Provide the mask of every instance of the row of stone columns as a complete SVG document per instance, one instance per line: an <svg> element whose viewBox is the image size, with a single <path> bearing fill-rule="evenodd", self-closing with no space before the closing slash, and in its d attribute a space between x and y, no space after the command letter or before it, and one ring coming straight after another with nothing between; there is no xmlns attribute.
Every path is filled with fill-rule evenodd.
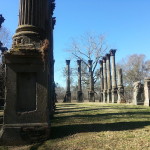
<svg viewBox="0 0 150 150"><path fill-rule="evenodd" d="M114 103L120 103L123 99L124 89L123 84L122 73L122 69L119 69L118 72L118 87L117 85L116 68L115 59L115 55L116 51L115 49L111 49L109 54L105 54L107 55L101 60L100 61L100 77L101 95L100 100L101 102Z"/></svg>
<svg viewBox="0 0 150 150"><path fill-rule="evenodd" d="M116 67L115 60L115 56L116 50L112 49L111 49L109 54L106 54L106 55L103 59L99 61L100 65L100 90L101 88L100 95L100 102L109 103L120 103L123 101L124 97L124 91L122 75L122 69L119 69L118 72L118 86L117 86ZM89 82L89 89L88 94L90 103L95 101L94 90L93 72L92 69L92 60L90 60L88 61L89 69L89 77L90 75ZM70 60L66 60L67 79L66 88L66 94L64 100L64 102L71 102L70 80ZM77 100L78 102L82 102L83 100L82 88L81 81L81 60L77 60L78 70L78 83Z"/></svg>

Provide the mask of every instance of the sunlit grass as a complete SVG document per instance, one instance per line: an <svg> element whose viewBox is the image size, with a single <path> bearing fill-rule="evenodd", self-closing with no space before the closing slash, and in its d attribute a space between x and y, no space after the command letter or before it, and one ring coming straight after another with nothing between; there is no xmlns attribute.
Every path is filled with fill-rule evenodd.
<svg viewBox="0 0 150 150"><path fill-rule="evenodd" d="M51 139L43 143L36 144L30 148L33 150L37 149L42 150L142 150L146 150L150 149L150 107L138 106L125 105L111 104L89 103L74 103L68 104L60 103L57 104L57 108L55 116L52 122L52 128Z"/></svg>

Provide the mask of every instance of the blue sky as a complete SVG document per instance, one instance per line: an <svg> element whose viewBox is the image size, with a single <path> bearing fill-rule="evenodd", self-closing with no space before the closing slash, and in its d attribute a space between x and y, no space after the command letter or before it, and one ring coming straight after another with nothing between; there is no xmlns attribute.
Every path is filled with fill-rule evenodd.
<svg viewBox="0 0 150 150"><path fill-rule="evenodd" d="M135 53L140 54L145 54L150 60L150 0L56 0L56 7L54 15L57 20L54 32L54 49L55 63L55 81L61 84L64 84L64 80L62 77L62 69L65 65L65 59L69 59L69 54L65 52L65 49L69 47L70 43L72 37L77 37L87 32L94 32L98 34L105 34L107 42L110 48L114 48L117 49L116 57L116 61L119 61L123 58L127 56ZM18 12L19 0L0 0L0 13L2 13L6 20L3 25L10 30L13 35L18 24Z"/></svg>

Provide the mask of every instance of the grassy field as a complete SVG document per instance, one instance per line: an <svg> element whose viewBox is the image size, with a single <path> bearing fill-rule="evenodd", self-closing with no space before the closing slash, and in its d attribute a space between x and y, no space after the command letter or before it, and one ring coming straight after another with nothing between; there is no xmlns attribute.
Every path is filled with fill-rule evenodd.
<svg viewBox="0 0 150 150"><path fill-rule="evenodd" d="M54 118L52 124L52 135L51 139L43 143L32 146L30 150L37 150L35 149L42 150L150 150L150 107L139 106L123 105L113 104L87 103L80 103L82 104L76 103L66 104L60 103L62 104L57 104L57 110Z"/></svg>
<svg viewBox="0 0 150 150"><path fill-rule="evenodd" d="M42 143L37 144L30 146L11 148L8 149L17 150L15 149L22 150L27 150L25 149L32 150L150 150L150 107L114 104L87 103L69 103L71 104L58 103L57 108L54 119L52 121L52 130L51 139Z"/></svg>

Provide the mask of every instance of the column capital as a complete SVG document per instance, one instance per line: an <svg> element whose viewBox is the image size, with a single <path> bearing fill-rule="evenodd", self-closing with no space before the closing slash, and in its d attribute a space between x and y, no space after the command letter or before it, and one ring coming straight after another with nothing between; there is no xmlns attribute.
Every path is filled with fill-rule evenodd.
<svg viewBox="0 0 150 150"><path fill-rule="evenodd" d="M105 58L106 56L106 60L110 60L110 54L106 54Z"/></svg>
<svg viewBox="0 0 150 150"><path fill-rule="evenodd" d="M81 65L81 61L83 60L77 60L77 64L80 65Z"/></svg>
<svg viewBox="0 0 150 150"><path fill-rule="evenodd" d="M103 59L103 63L106 63L106 57L101 58Z"/></svg>
<svg viewBox="0 0 150 150"><path fill-rule="evenodd" d="M91 65L93 61L94 60L88 60L88 64Z"/></svg>
<svg viewBox="0 0 150 150"><path fill-rule="evenodd" d="M55 0L51 0L51 14L53 15L54 10L56 6L55 4Z"/></svg>
<svg viewBox="0 0 150 150"><path fill-rule="evenodd" d="M66 65L70 65L70 60L66 60Z"/></svg>
<svg viewBox="0 0 150 150"><path fill-rule="evenodd" d="M115 49L110 49L110 56L115 56L115 54L117 50Z"/></svg>
<svg viewBox="0 0 150 150"><path fill-rule="evenodd" d="M101 66L103 66L103 60L99 60L100 67Z"/></svg>

